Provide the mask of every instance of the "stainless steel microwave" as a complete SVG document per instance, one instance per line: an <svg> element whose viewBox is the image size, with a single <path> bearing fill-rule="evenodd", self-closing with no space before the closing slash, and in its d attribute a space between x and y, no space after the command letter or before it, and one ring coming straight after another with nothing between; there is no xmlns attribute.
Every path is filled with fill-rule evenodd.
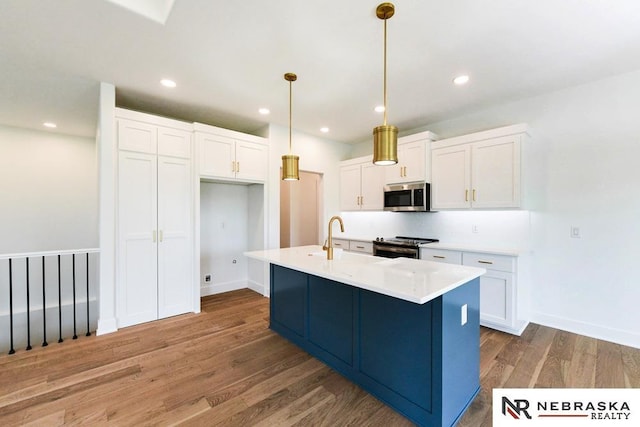
<svg viewBox="0 0 640 427"><path fill-rule="evenodd" d="M409 212L426 212L430 211L430 184L425 182L414 182L410 183L388 185L384 186L384 211Z"/></svg>

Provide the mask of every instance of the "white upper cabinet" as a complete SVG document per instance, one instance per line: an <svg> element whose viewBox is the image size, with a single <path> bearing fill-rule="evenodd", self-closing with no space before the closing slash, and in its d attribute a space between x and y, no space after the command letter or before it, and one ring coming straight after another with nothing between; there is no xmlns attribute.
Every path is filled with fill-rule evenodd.
<svg viewBox="0 0 640 427"><path fill-rule="evenodd" d="M488 131L442 140L432 144L432 208L437 209L480 208L496 209L501 208L517 208L521 206L521 145L527 135L528 129L526 125L515 125Z"/></svg>
<svg viewBox="0 0 640 427"><path fill-rule="evenodd" d="M252 182L264 182L267 178L268 154L266 140L262 138L202 124L194 124L199 161L199 176L203 178L237 180Z"/></svg>
<svg viewBox="0 0 640 427"><path fill-rule="evenodd" d="M384 205L383 192L385 177L385 170L389 167L374 165L371 156L366 156L341 162L340 173L340 206L342 211L371 210L383 210Z"/></svg>
<svg viewBox="0 0 640 427"><path fill-rule="evenodd" d="M386 172L385 183L388 184L412 182L419 181L430 182L431 178L431 173L430 168L431 164L430 159L431 150L430 146L431 142L437 139L437 136L431 132L428 131L404 137L398 138L398 164L386 167Z"/></svg>

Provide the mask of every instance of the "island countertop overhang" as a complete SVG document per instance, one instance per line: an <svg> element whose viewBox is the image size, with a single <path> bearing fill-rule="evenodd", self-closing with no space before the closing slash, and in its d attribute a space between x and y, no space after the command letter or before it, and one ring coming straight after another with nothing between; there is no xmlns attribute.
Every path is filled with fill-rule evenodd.
<svg viewBox="0 0 640 427"><path fill-rule="evenodd" d="M327 260L321 246L313 246L286 248L244 252L245 256L296 270L403 300L419 304L424 304L486 273L486 269L405 258L383 258L364 254L345 252L335 256L335 260Z"/></svg>

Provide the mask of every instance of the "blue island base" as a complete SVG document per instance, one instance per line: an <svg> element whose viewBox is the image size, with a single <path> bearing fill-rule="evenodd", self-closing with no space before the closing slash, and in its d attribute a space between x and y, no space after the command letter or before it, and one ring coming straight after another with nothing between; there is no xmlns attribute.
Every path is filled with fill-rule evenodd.
<svg viewBox="0 0 640 427"><path fill-rule="evenodd" d="M270 328L322 361L415 423L421 426L452 426L458 421L479 391L479 278L474 279L424 304L418 304L272 264L271 273ZM466 323L463 313L466 309Z"/></svg>

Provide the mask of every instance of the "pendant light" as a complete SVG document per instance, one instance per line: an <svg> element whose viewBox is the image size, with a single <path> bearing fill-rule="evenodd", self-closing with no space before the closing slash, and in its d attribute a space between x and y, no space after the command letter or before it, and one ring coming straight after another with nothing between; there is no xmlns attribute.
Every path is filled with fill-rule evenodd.
<svg viewBox="0 0 640 427"><path fill-rule="evenodd" d="M390 165L398 163L397 150L397 139L398 127L391 125L387 125L387 19L391 18L394 14L395 8L392 3L381 3L376 10L376 16L380 19L384 20L384 89L384 120L383 125L373 128L374 148L373 163L377 165Z"/></svg>
<svg viewBox="0 0 640 427"><path fill-rule="evenodd" d="M293 73L286 73L283 78L289 82L289 154L283 155L282 158L282 180L288 181L299 180L299 156L292 154L292 82L297 80L297 75Z"/></svg>

